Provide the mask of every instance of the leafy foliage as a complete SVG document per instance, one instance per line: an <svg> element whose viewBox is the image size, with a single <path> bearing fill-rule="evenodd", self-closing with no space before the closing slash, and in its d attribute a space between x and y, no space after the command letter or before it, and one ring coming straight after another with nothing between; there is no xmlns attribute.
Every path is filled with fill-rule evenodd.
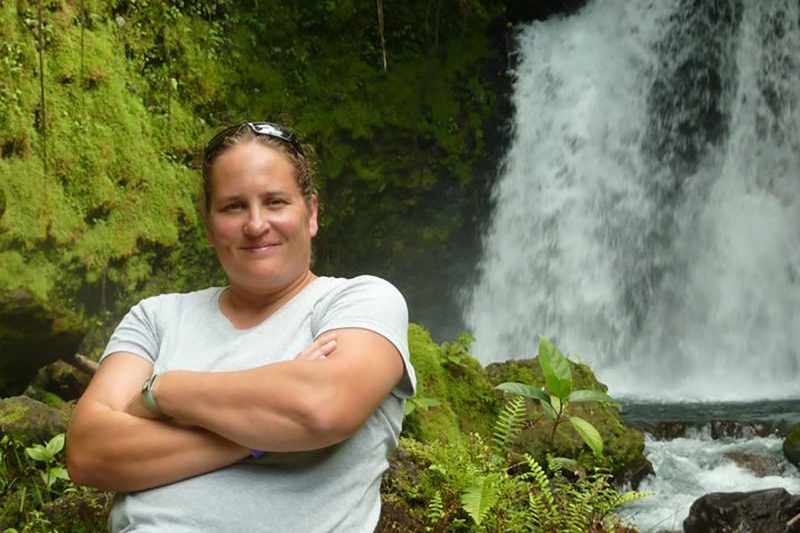
<svg viewBox="0 0 800 533"><path fill-rule="evenodd" d="M612 399L605 392L594 390L573 390L573 381L568 359L551 343L543 336L540 340L538 360L545 379L544 388L516 382L501 383L497 388L506 392L536 400L544 412L552 421L552 429L550 435L550 444L552 448L559 425L566 419L598 458L603 455L603 441L601 435L591 423L579 417L566 415L570 403L593 402L610 405L615 405Z"/></svg>
<svg viewBox="0 0 800 533"><path fill-rule="evenodd" d="M0 441L0 486L3 496L0 502L0 529L16 531L23 533L43 533L81 531L98 526L105 520L109 498L99 492L75 486L70 480L63 463L64 433L59 433L44 443L38 443L25 447L6 435ZM56 514L53 510L62 508L62 503L76 497L87 506L89 501L94 508L85 507L79 512L83 522L75 523L69 515ZM93 524L90 516L96 520Z"/></svg>
<svg viewBox="0 0 800 533"><path fill-rule="evenodd" d="M550 533L600 531L632 531L613 512L627 502L650 496L644 493L633 492L619 493L612 484L610 475L602 471L587 474L573 463L550 457L546 469L528 454L518 456L510 462L475 434L463 444L435 442L426 444L403 438L401 446L423 470L424 476L415 483L416 495L425 497L426 505L419 518L428 532L525 532ZM563 474L566 463L574 473L567 476Z"/></svg>
<svg viewBox="0 0 800 533"><path fill-rule="evenodd" d="M608 469L596 467L581 454L575 459L543 454L537 458L516 446L522 431L527 431L532 423L527 398L533 397L538 406L543 400L552 408L555 417L539 416L552 424L559 415L578 430L589 435L593 428L597 434L586 437L600 439L600 432L583 418L569 413L571 404L587 407L609 404L610 398L601 391L585 388L589 383L580 366L566 365L559 359L562 355L552 346L548 372L559 373L560 379L556 381L563 402L556 404L546 386L535 386L517 382L506 383L503 388L516 393L504 396L503 406L497 412L492 429L488 435L473 433L465 435L463 439L438 439L432 436L410 438L408 432L401 440L402 476L388 476L384 501L391 507L402 500L407 530L437 532L499 532L624 531L630 533L634 530L622 524L614 511L627 502L647 495L639 493L620 493L614 486ZM461 343L446 343L438 347L428 338L423 344L413 327L410 339L413 360L422 379L423 398L442 398L442 403L428 412L415 409L411 418L424 418L449 407L447 396L431 386L431 377L443 371L455 379L472 366L465 335ZM576 379L563 368L577 368ZM429 348L424 359L419 359L423 348Z"/></svg>
<svg viewBox="0 0 800 533"><path fill-rule="evenodd" d="M63 450L66 436L62 433L58 433L44 445L38 444L25 448L26 455L38 463L43 464L39 474L48 493L52 493L54 489L55 484L60 481L70 481L66 468L59 462L57 456Z"/></svg>
<svg viewBox="0 0 800 533"><path fill-rule="evenodd" d="M533 530L539 532L554 532L584 533L588 531L614 531L621 525L620 520L613 514L614 510L629 502L651 496L651 494L633 491L622 493L617 492L610 483L610 476L606 473L599 472L589 475L581 474L577 481L571 481L561 475L562 462L550 457L548 461L549 476L537 461L529 456L524 458L530 471L523 476L533 480L538 490L529 493L529 508Z"/></svg>

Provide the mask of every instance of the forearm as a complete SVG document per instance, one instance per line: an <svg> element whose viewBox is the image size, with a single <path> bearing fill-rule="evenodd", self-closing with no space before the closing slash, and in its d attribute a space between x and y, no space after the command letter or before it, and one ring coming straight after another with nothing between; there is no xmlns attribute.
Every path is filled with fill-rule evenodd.
<svg viewBox="0 0 800 533"><path fill-rule="evenodd" d="M159 408L167 415L187 424L199 426L248 448L280 452L314 450L340 442L355 434L401 379L403 371L402 357L392 343L378 334L358 329L336 329L336 351L328 356L310 360L302 359L265 365L253 369L233 372L167 372L158 377L154 392Z"/></svg>
<svg viewBox="0 0 800 533"><path fill-rule="evenodd" d="M159 407L165 414L187 424L199 426L249 448L280 452L318 449L344 440L359 426L348 427L346 414L333 421L335 409L339 402L323 368L328 362L292 361L267 365L246 371L213 373L176 371L166 373L159 377L156 394Z"/></svg>
<svg viewBox="0 0 800 533"><path fill-rule="evenodd" d="M167 484L222 468L240 460L248 455L248 449L201 428L178 426L166 422L140 418L95 402L86 402L78 406L68 434L67 447L67 464L71 477L76 483L112 491L127 492L147 489Z"/></svg>

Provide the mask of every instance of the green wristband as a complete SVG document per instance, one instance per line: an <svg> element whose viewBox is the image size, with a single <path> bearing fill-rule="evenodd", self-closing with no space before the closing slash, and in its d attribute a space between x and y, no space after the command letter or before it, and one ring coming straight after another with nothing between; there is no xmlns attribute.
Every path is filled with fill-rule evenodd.
<svg viewBox="0 0 800 533"><path fill-rule="evenodd" d="M164 413L159 408L153 394L153 390L158 374L153 374L144 384L141 391L141 396L142 402L146 409L160 418L164 418Z"/></svg>

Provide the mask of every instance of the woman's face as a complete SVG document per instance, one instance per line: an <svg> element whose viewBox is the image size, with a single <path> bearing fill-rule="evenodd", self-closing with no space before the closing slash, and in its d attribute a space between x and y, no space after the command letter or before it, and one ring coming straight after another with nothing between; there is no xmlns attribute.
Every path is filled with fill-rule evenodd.
<svg viewBox="0 0 800 533"><path fill-rule="evenodd" d="M305 201L296 182L294 168L286 157L278 151L255 142L245 142L235 146L216 158L211 169L211 191L207 224L207 240L213 245L232 286L256 292L272 292L281 290L309 271L311 257L311 239L317 234L317 199L313 197L310 205Z"/></svg>

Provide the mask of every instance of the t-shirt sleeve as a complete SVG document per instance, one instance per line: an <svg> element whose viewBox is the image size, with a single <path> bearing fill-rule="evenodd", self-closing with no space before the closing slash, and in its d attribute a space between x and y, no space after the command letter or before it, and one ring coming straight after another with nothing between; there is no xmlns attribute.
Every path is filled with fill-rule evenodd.
<svg viewBox="0 0 800 533"><path fill-rule="evenodd" d="M157 304L155 298L149 298L134 305L124 317L111 336L101 357L101 362L105 357L118 352L128 352L142 357L154 364L159 352L159 339L154 309Z"/></svg>
<svg viewBox="0 0 800 533"><path fill-rule="evenodd" d="M359 276L344 283L341 288L332 292L316 309L312 323L313 334L317 336L325 331L344 328L363 328L379 334L394 344L402 357L404 365L404 374L400 382L392 393L401 398L408 398L413 396L416 386L416 377L410 361L408 345L408 311L404 297L391 283L373 276Z"/></svg>

